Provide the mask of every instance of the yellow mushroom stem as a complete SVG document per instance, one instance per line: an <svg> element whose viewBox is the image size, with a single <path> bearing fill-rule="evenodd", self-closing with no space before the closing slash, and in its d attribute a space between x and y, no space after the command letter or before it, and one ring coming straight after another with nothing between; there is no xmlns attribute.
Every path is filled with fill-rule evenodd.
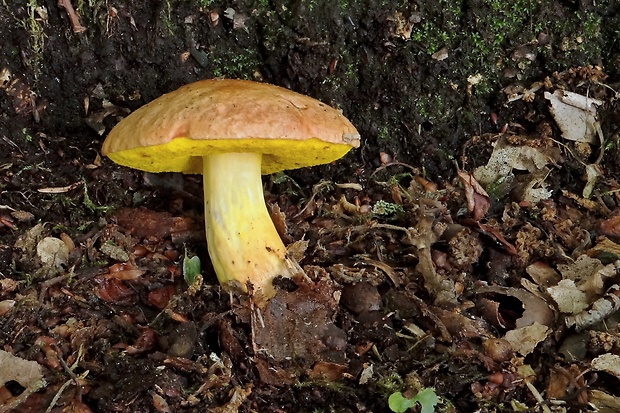
<svg viewBox="0 0 620 413"><path fill-rule="evenodd" d="M262 155L254 153L227 153L203 157L206 237L209 253L220 284L227 289L247 291L247 282L252 284L255 297L260 300L270 298L276 293L271 281L278 276L291 276L286 260L286 249L270 217L265 204L261 176L261 167Z"/></svg>

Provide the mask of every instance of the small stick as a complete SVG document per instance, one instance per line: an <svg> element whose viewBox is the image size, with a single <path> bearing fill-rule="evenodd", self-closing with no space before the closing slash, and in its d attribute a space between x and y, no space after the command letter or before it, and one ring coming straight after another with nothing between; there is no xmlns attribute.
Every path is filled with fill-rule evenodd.
<svg viewBox="0 0 620 413"><path fill-rule="evenodd" d="M75 11L72 5L70 0L59 0L58 6L64 8L69 18L74 33L81 33L86 31L85 27L81 25L79 17Z"/></svg>

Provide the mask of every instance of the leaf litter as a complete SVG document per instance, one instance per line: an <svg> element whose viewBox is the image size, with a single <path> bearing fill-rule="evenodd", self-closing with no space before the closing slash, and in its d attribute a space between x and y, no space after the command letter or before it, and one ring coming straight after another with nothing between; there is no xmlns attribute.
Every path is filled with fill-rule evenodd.
<svg viewBox="0 0 620 413"><path fill-rule="evenodd" d="M605 160L600 140L575 141L564 137L566 126L545 124L535 134L510 124L503 133L472 138L459 161L453 182L433 182L416 169L397 160L397 155L376 154L376 170L361 172L346 182L322 181L306 193L292 178L270 183L267 198L273 221L303 271L298 278L277 280L278 295L264 307L256 307L250 297L231 296L220 289L208 262L200 216L192 207L198 185L191 179L171 185L163 178L146 177L148 191L168 190L171 212L161 212L144 206L119 209L80 231L38 224L20 232L11 248L13 271L0 280L0 330L7 362L0 364L2 405L43 410L67 406L124 412L131 403L133 411L299 411L283 394L292 392L310 400L347 400L353 411L386 411L390 395L415 395L425 388L440 396L431 403L437 411L490 411L489 406L547 411L581 411L595 405L601 412L619 405L616 383L620 350L619 235L619 183L605 173ZM569 71L528 89L517 99L508 98L506 105L546 103L545 95L569 88L576 90L578 103L586 95L586 120L599 117L594 108L609 105L599 81L588 83L598 103L590 105L582 83L599 73L594 69ZM489 159L468 156L484 146ZM184 257L192 257L192 276L188 278ZM16 376L14 367L35 373L24 378ZM580 179L564 182L562 176L568 170ZM0 231L16 231L8 217ZM28 283L13 274L30 274ZM596 164L595 180L587 166Z"/></svg>

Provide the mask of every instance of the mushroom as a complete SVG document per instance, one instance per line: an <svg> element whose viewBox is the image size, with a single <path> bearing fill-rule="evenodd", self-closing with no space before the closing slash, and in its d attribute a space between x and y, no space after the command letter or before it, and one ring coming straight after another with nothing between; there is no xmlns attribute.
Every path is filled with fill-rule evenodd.
<svg viewBox="0 0 620 413"><path fill-rule="evenodd" d="M209 255L220 284L227 290L247 292L250 283L256 303L264 302L276 293L271 281L278 276L292 277L296 265L287 256L285 247L268 213L263 196L261 175L284 170L329 163L343 156L353 147L359 147L360 137L354 126L337 110L312 98L273 85L243 80L220 79L199 81L162 96L135 111L116 125L103 143L102 153L118 164L150 172L202 173L204 181L204 211Z"/></svg>

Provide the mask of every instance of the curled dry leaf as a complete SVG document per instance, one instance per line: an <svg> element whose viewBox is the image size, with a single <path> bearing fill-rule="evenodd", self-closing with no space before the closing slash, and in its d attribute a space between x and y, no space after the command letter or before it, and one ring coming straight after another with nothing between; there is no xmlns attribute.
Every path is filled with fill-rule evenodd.
<svg viewBox="0 0 620 413"><path fill-rule="evenodd" d="M470 338L474 338L487 337L491 335L487 324L480 319L464 315L456 311L451 311L438 308L434 308L433 311L439 318L443 324L448 330L453 337Z"/></svg>
<svg viewBox="0 0 620 413"><path fill-rule="evenodd" d="M536 284L544 288L557 284L561 279L560 274L547 264L543 262L537 261L527 266L526 269L527 274L529 275Z"/></svg>
<svg viewBox="0 0 620 413"><path fill-rule="evenodd" d="M616 413L620 411L620 397L609 394L600 390L592 389L588 391L588 395L589 403L595 407L598 413Z"/></svg>
<svg viewBox="0 0 620 413"><path fill-rule="evenodd" d="M472 174L480 184L486 187L492 185L496 186L501 182L506 194L512 189L514 185L519 184L519 191L522 196L527 195L532 202L544 199L550 192L546 190L544 180L547 175L547 166L559 164L562 159L557 148L549 147L537 147L525 145L511 145L506 137L502 137L495 144L494 149L487 164L476 169ZM529 179L521 178L518 183L513 182L515 178L513 170L527 171L534 174ZM522 139L527 142L527 137Z"/></svg>
<svg viewBox="0 0 620 413"><path fill-rule="evenodd" d="M243 387L235 386L231 392L229 401L223 406L212 408L209 410L214 413L237 413L241 405L248 397L252 391L252 384L247 384Z"/></svg>
<svg viewBox="0 0 620 413"><path fill-rule="evenodd" d="M308 373L309 377L314 380L320 380L335 381L340 379L346 374L347 370L347 366L343 364L327 362L319 361L313 365L311 370Z"/></svg>
<svg viewBox="0 0 620 413"><path fill-rule="evenodd" d="M128 269L124 270L111 272L102 276L105 278L113 278L119 280L133 280L137 279L143 275L146 271L139 269Z"/></svg>
<svg viewBox="0 0 620 413"><path fill-rule="evenodd" d="M6 351L0 350L0 389L9 381L15 381L26 389L19 395L4 401L0 407L0 411L4 412L13 411L33 393L44 387L46 383L43 376L43 369L39 363L17 357Z"/></svg>
<svg viewBox="0 0 620 413"><path fill-rule="evenodd" d="M161 310L165 308L168 304L170 300L176 293L176 288L172 285L162 287L149 292L147 296L147 300L149 304Z"/></svg>
<svg viewBox="0 0 620 413"><path fill-rule="evenodd" d="M521 317L516 320L516 328L522 328L537 323L546 326L550 326L554 323L555 317L554 312L545 300L521 288L509 288L497 286L485 286L478 288L477 294L490 294L488 293L510 296L519 300L523 307L523 313Z"/></svg>
<svg viewBox="0 0 620 413"><path fill-rule="evenodd" d="M150 350L156 346L157 342L158 336L155 330L148 327L144 327L141 331L139 337L135 340L134 344L126 347L126 352L131 355L142 353Z"/></svg>
<svg viewBox="0 0 620 413"><path fill-rule="evenodd" d="M605 295L597 300L586 310L572 316L567 317L565 323L570 327L575 326L576 331L581 331L590 326L605 319L609 316L620 310L620 287L617 283L610 287Z"/></svg>
<svg viewBox="0 0 620 413"><path fill-rule="evenodd" d="M591 367L594 370L603 371L613 375L618 378L620 378L620 356L615 354L611 354L607 353L599 356L592 360Z"/></svg>
<svg viewBox="0 0 620 413"><path fill-rule="evenodd" d="M566 368L556 364L550 371L550 379L546 389L546 393L545 396L549 399L561 399L567 397L567 395L577 392L581 403L587 403L587 400L582 397L586 395L581 391L587 387L584 378L583 373L575 363Z"/></svg>
<svg viewBox="0 0 620 413"><path fill-rule="evenodd" d="M591 248L587 251L587 255L595 258L612 256L620 257L620 245L614 242L608 238L603 236L598 239L598 242Z"/></svg>
<svg viewBox="0 0 620 413"><path fill-rule="evenodd" d="M468 211L476 222L484 217L490 206L490 200L488 194L476 180L473 176L463 171L457 171L459 178L460 178L465 190Z"/></svg>

